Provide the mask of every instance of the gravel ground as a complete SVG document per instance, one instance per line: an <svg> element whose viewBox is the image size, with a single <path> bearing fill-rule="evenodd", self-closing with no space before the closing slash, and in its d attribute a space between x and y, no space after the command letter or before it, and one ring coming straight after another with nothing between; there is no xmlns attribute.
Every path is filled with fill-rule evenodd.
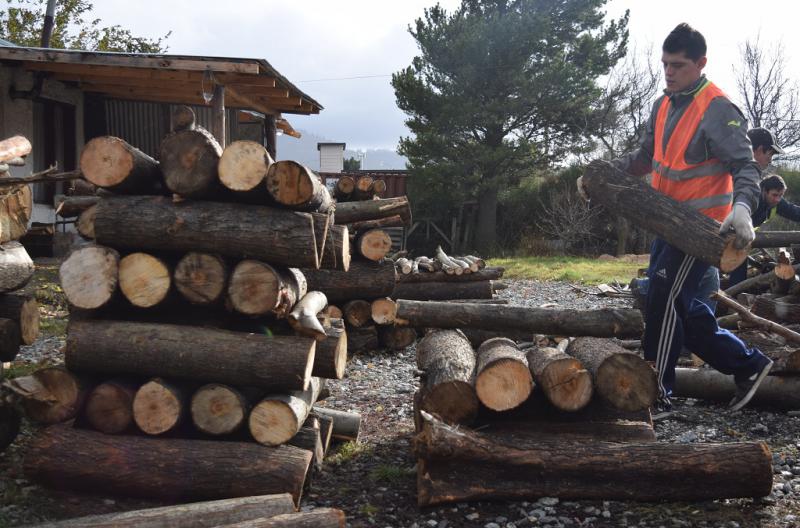
<svg viewBox="0 0 800 528"><path fill-rule="evenodd" d="M409 449L413 432L412 397L417 385L414 370L414 348L402 352L361 354L351 359L345 380L329 384L332 394L325 404L331 407L358 412L362 415L362 435L359 443L338 445L329 452L323 471L317 474L303 499L302 509L327 506L343 508L351 527L426 527L435 528L458 527L509 528L531 526L570 527L586 526L601 527L633 526L664 527L800 527L800 418L766 408L747 408L737 413L728 413L722 405L678 398L676 415L655 425L658 441L676 443L765 440L772 450L774 466L773 494L761 500L740 499L684 503L635 503L612 501L560 501L552 496L517 502L463 503L419 510L415 502L415 462ZM28 426L15 444L0 459L0 494L4 499L0 508L0 526L13 526L47 518L61 518L157 505L153 503L51 492L25 481L19 464L32 431ZM564 283L508 280L509 288L500 293L514 304L537 306L553 304L565 308L594 308L631 305L630 299L613 299L582 293L594 290ZM49 341L25 348L19 360L37 360L39 354L52 359L61 343Z"/></svg>

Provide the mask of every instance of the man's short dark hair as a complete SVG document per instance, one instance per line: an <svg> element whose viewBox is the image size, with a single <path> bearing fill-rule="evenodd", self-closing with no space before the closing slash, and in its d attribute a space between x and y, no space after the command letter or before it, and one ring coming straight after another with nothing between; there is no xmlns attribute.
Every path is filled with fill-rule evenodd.
<svg viewBox="0 0 800 528"><path fill-rule="evenodd" d="M690 60L696 61L706 55L707 49L705 39L701 33L686 23L681 23L673 29L671 33L666 37L661 51L674 54L683 52Z"/></svg>
<svg viewBox="0 0 800 528"><path fill-rule="evenodd" d="M781 176L776 174L773 174L768 176L761 180L760 185L762 191L767 192L774 190L778 190L779 191L784 190L787 188L786 184L784 180Z"/></svg>

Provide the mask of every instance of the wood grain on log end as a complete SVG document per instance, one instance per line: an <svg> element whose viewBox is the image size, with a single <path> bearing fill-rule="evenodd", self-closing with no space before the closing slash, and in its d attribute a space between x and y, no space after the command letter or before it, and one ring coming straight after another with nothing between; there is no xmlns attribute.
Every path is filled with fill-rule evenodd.
<svg viewBox="0 0 800 528"><path fill-rule="evenodd" d="M136 393L133 404L134 418L138 427L144 432L151 435L156 435L164 433L176 427L183 413L183 404L176 390L158 378L145 383Z"/></svg>
<svg viewBox="0 0 800 528"><path fill-rule="evenodd" d="M219 384L209 384L197 389L191 400L190 409L193 422L198 429L209 434L220 435L232 433L242 426L245 420L247 411L246 403L241 393L230 387Z"/></svg>
<svg viewBox="0 0 800 528"><path fill-rule="evenodd" d="M628 411L637 411L650 407L656 399L658 393L656 373L650 365L641 357L632 353L616 354L603 362L598 369L597 376L597 392L618 409ZM609 376L605 372L614 373Z"/></svg>
<svg viewBox="0 0 800 528"><path fill-rule="evenodd" d="M225 147L219 161L218 170L220 180L225 187L235 191L248 191L254 189L263 182L269 168L273 161L265 147L257 142L248 140L240 140L233 142Z"/></svg>
<svg viewBox="0 0 800 528"><path fill-rule="evenodd" d="M171 287L171 273L169 268L161 259L146 253L137 252L129 254L121 259L119 263L119 288L130 303L141 308L147 308L157 305L165 299Z"/></svg>
<svg viewBox="0 0 800 528"><path fill-rule="evenodd" d="M115 250L100 246L90 246L73 251L60 267L59 272L60 282L66 296L70 303L78 308L89 309L99 308L109 301L117 288L119 255Z"/></svg>
<svg viewBox="0 0 800 528"><path fill-rule="evenodd" d="M206 253L190 252L180 259L175 268L174 277L176 289L188 300L192 303L202 305L212 304L221 299L227 285L227 269L223 260L218 256Z"/></svg>
<svg viewBox="0 0 800 528"><path fill-rule="evenodd" d="M748 255L750 250L750 246L740 249L735 248L734 244L735 240L735 237L731 236L725 246L720 259L720 265L719 267L722 272L730 272L737 268L744 262Z"/></svg>
<svg viewBox="0 0 800 528"><path fill-rule="evenodd" d="M111 136L101 136L92 139L86 144L81 153L79 162L82 174L90 182L100 187L112 187L121 183L128 177L134 167L134 157L123 139Z"/></svg>

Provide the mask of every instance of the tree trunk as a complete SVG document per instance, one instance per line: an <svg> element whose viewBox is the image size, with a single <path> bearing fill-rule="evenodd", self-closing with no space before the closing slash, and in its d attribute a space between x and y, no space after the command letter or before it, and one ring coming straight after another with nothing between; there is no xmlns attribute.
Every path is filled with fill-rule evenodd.
<svg viewBox="0 0 800 528"><path fill-rule="evenodd" d="M349 226L352 231L356 231L372 229L378 229L394 227L402 227L406 226L406 222L402 219L400 215L395 215L389 217L373 220L369 220L351 223Z"/></svg>
<svg viewBox="0 0 800 528"><path fill-rule="evenodd" d="M430 282L412 283L400 282L396 284L392 298L397 299L417 300L421 301L434 300L467 299L492 299L494 292L491 281L467 282Z"/></svg>
<svg viewBox="0 0 800 528"><path fill-rule="evenodd" d="M478 213L477 226L475 234L475 247L478 252L484 256L492 254L497 245L496 236L497 208L497 196L498 192L496 188L489 188L482 191L478 197Z"/></svg>
<svg viewBox="0 0 800 528"><path fill-rule="evenodd" d="M800 244L800 231L764 231L758 230L756 234L755 240L751 243L751 247L756 248L764 248L787 247L798 244Z"/></svg>
<svg viewBox="0 0 800 528"><path fill-rule="evenodd" d="M551 335L612 337L625 338L638 338L642 335L643 324L640 310L631 309L564 310L488 304L476 304L398 300L397 321L415 327L453 328L469 327L497 331L514 330Z"/></svg>
<svg viewBox="0 0 800 528"><path fill-rule="evenodd" d="M135 436L115 436L111 442L101 433L55 425L40 432L30 446L24 465L26 476L40 485L121 495L173 501L193 501L290 492L295 503L299 503L305 477L311 458L310 452L285 445L269 449L250 442L225 442L202 440L152 438Z"/></svg>
<svg viewBox="0 0 800 528"><path fill-rule="evenodd" d="M95 240L95 233L94 228L97 209L97 204L91 206L81 213L76 222L76 229L82 237L88 240Z"/></svg>
<svg viewBox="0 0 800 528"><path fill-rule="evenodd" d="M514 342L506 338L495 338L484 342L477 350L476 366L475 389L478 398L487 408L497 411L505 411L516 407L528 399L534 386L531 374L525 354L518 350Z"/></svg>
<svg viewBox="0 0 800 528"><path fill-rule="evenodd" d="M521 500L554 495L563 500L587 500L694 501L711 499L768 496L772 490L772 456L765 442L670 444L658 442L616 444L587 442L542 441L537 439L529 442L500 443L491 436L448 426L423 413L423 430L414 440L416 454L420 458L417 475L418 505L428 506L450 502L461 502L494 499Z"/></svg>
<svg viewBox="0 0 800 528"><path fill-rule="evenodd" d="M18 353L22 341L19 323L13 320L4 318L0 318L0 362L9 362L14 360Z"/></svg>
<svg viewBox="0 0 800 528"><path fill-rule="evenodd" d="M0 243L4 243L12 240L17 240L26 234L28 228L28 224L31 218L33 205L31 189L29 185L20 185L7 188L0 187Z"/></svg>
<svg viewBox="0 0 800 528"><path fill-rule="evenodd" d="M386 297L392 294L395 287L396 272L393 263L389 261L377 262L377 263L354 260L347 271L329 269L317 270L303 268L302 271L306 277L309 290L315 290L323 292L329 301L336 303L353 299Z"/></svg>
<svg viewBox="0 0 800 528"><path fill-rule="evenodd" d="M312 375L318 377L332 379L343 379L347 361L348 347L347 336L342 319L331 319L328 326L324 328L326 336L323 340L317 341L316 350Z"/></svg>
<svg viewBox="0 0 800 528"><path fill-rule="evenodd" d="M634 224L652 232L679 250L719 269L724 272L732 271L744 261L748 252L747 248L739 250L733 247L734 236L723 236L719 234L719 223L687 205L655 190L645 182L616 169L607 161L595 160L587 168L582 181L592 200L625 217Z"/></svg>
<svg viewBox="0 0 800 528"><path fill-rule="evenodd" d="M100 198L94 227L98 243L137 250L192 251L210 252L237 258L252 258L273 264L317 268L319 259L312 215L305 213L284 211L263 206L241 204L188 201L176 204L166 197L135 197L110 196Z"/></svg>
<svg viewBox="0 0 800 528"><path fill-rule="evenodd" d="M142 308L150 308L164 301L171 288L172 282L172 274L170 269L164 261L152 255L140 252L136 252L123 257L119 262L119 287L122 293L132 305Z"/></svg>
<svg viewBox="0 0 800 528"><path fill-rule="evenodd" d="M133 413L133 404L138 386L130 382L119 380L111 380L98 385L88 394L83 414L91 427L106 434L118 434L130 429L134 422Z"/></svg>
<svg viewBox="0 0 800 528"><path fill-rule="evenodd" d="M320 387L320 379L312 377L307 389L303 391L293 391L287 394L274 394L267 397L254 406L250 414L248 423L250 432L254 439L259 443L270 446L276 446L287 442L296 435L302 426L319 395Z"/></svg>
<svg viewBox="0 0 800 528"><path fill-rule="evenodd" d="M285 160L275 162L270 166L266 176L266 183L267 189L274 200L281 205L294 209L326 213L333 207L334 202L328 190L317 175L306 167L294 161Z"/></svg>
<svg viewBox="0 0 800 528"><path fill-rule="evenodd" d="M32 421L44 424L53 424L63 422L74 418L83 404L86 393L85 384L74 375L62 367L46 367L37 370L30 376L9 380L9 387L15 394L21 398L26 417Z"/></svg>
<svg viewBox="0 0 800 528"><path fill-rule="evenodd" d="M184 421L184 417L188 412L188 401L187 392L184 388L159 378L155 378L142 385L136 393L133 403L133 412L134 420L139 428L148 435L158 435L173 431Z"/></svg>
<svg viewBox="0 0 800 528"><path fill-rule="evenodd" d="M687 397L729 403L735 394L736 387L732 376L725 375L712 369L702 368L676 368L676 378L674 392L675 397ZM800 378L792 376L767 376L761 384L750 402L789 410L800 409Z"/></svg>
<svg viewBox="0 0 800 528"><path fill-rule="evenodd" d="M293 268L285 269L277 268L265 263L254 260L243 260L236 265L231 274L228 289L228 298L235 310L241 313L252 316L274 314L279 318L284 318L307 292L305 278L299 270Z"/></svg>
<svg viewBox="0 0 800 528"><path fill-rule="evenodd" d="M25 286L33 276L35 269L34 263L28 254L23 245L18 242L11 241L6 243L0 244L0 293L17 290Z"/></svg>
<svg viewBox="0 0 800 528"><path fill-rule="evenodd" d="M218 169L219 181L230 190L241 192L251 191L262 185L273 160L264 146L255 141L245 140L239 140L231 143L225 147L219 160Z"/></svg>
<svg viewBox="0 0 800 528"><path fill-rule="evenodd" d="M458 331L450 330L435 330L426 335L417 345L417 366L425 373L422 381L422 394L421 409L439 416L448 423L457 424L469 424L475 419L478 409L478 399L475 388L475 376L476 360L475 353L466 337Z"/></svg>
<svg viewBox="0 0 800 528"><path fill-rule="evenodd" d="M391 237L382 229L368 229L360 232L356 235L355 242L355 248L358 254L367 259L376 262L381 260L391 251L392 243Z"/></svg>
<svg viewBox="0 0 800 528"><path fill-rule="evenodd" d="M617 243L616 254L618 257L623 255L627 253L627 240L629 232L629 224L625 218L621 217L617 217Z"/></svg>
<svg viewBox="0 0 800 528"><path fill-rule="evenodd" d="M557 408L563 411L573 412L584 408L590 403L593 392L593 386L591 374L584 367L579 360L553 348L535 348L526 353L532 375L537 387L541 388L549 401Z"/></svg>
<svg viewBox="0 0 800 528"><path fill-rule="evenodd" d="M73 251L61 265L59 271L60 283L70 304L78 308L87 309L94 309L102 307L111 301L117 289L119 277L119 254L113 249L102 246L85 246Z"/></svg>
<svg viewBox="0 0 800 528"><path fill-rule="evenodd" d="M23 293L14 293L0 294L0 318L13 320L19 327L19 332L23 345L30 345L34 343L39 335L39 325L40 317L38 304L33 294Z"/></svg>
<svg viewBox="0 0 800 528"><path fill-rule="evenodd" d="M290 493L266 495L183 504L76 518L37 524L35 528L195 528L215 528L222 524L278 515L295 512L294 504Z"/></svg>
<svg viewBox="0 0 800 528"><path fill-rule="evenodd" d="M176 288L181 295L191 303L199 305L211 305L221 301L227 285L228 275L228 269L224 259L214 254L195 252L189 252L180 259L175 268L173 279Z"/></svg>
<svg viewBox="0 0 800 528"><path fill-rule="evenodd" d="M410 225L411 221L411 209L406 195L400 197L375 200L357 201L341 203L337 204L335 215L335 220L336 224L341 225L370 220L375 220L398 215L402 218L406 225Z"/></svg>
<svg viewBox="0 0 800 528"><path fill-rule="evenodd" d="M311 511L288 514L283 514L272 517L267 517L259 519L254 519L233 524L224 525L217 528L343 528L346 526L345 519L345 515L343 511L335 508L317 508Z"/></svg>
<svg viewBox="0 0 800 528"><path fill-rule="evenodd" d="M314 360L315 342L308 338L251 334L197 327L160 324L89 320L85 321L71 321L68 327L65 360L67 367L73 371L146 376L161 376L205 382L215 382L241 386L253 386L275 391L288 390L303 390L307 386Z"/></svg>
<svg viewBox="0 0 800 528"><path fill-rule="evenodd" d="M371 305L369 302L362 300L354 300L346 303L342 307L344 318L348 325L355 328L359 328L372 323L371 309Z"/></svg>
<svg viewBox="0 0 800 528"><path fill-rule="evenodd" d="M371 302L371 317L374 322L379 325L392 325L394 322L396 314L396 302L389 298L379 298Z"/></svg>
<svg viewBox="0 0 800 528"><path fill-rule="evenodd" d="M417 338L417 334L416 330L410 327L378 326L377 328L379 343L381 346L389 350L398 351L404 350L415 342Z"/></svg>
<svg viewBox="0 0 800 528"><path fill-rule="evenodd" d="M313 408L313 413L322 417L332 420L332 429L331 436L339 440L357 442L359 438L361 419L361 414L332 409L327 407L316 405Z"/></svg>
<svg viewBox="0 0 800 528"><path fill-rule="evenodd" d="M455 282L484 281L497 280L503 277L505 269L502 267L488 267L481 270L466 274L459 275L449 274L442 271L430 272L423 272L398 275L397 283L420 283Z"/></svg>
<svg viewBox="0 0 800 528"><path fill-rule="evenodd" d="M349 354L360 352L377 350L379 347L379 343L377 330L374 325L370 325L356 328L351 328L346 332L347 338L347 349Z"/></svg>
<svg viewBox="0 0 800 528"><path fill-rule="evenodd" d="M628 411L635 411L652 407L658 395L658 385L655 371L642 357L619 346L611 340L585 337L581 337L573 341L567 348L567 354L578 359L591 375L597 394L614 407Z"/></svg>
<svg viewBox="0 0 800 528"><path fill-rule="evenodd" d="M196 428L205 433L216 436L227 435L239 430L244 424L250 409L250 405L242 393L233 387L216 383L212 383L203 386L196 390L191 399L190 410L192 421Z"/></svg>
<svg viewBox="0 0 800 528"><path fill-rule="evenodd" d="M71 218L80 216L80 214L99 201L99 196L67 196L62 194L55 197L54 201L55 213L64 218Z"/></svg>
<svg viewBox="0 0 800 528"><path fill-rule="evenodd" d="M193 129L174 132L166 136L162 141L160 147L160 161L165 183L170 191L186 198L203 198L211 197L215 191L219 191L222 187L218 178L218 165L223 150L219 143L210 132L200 126Z"/></svg>
<svg viewBox="0 0 800 528"><path fill-rule="evenodd" d="M119 138L111 136L100 136L89 141L82 150L79 163L81 172L86 179L93 184L116 193L125 194L154 194L163 193L162 176L158 161Z"/></svg>

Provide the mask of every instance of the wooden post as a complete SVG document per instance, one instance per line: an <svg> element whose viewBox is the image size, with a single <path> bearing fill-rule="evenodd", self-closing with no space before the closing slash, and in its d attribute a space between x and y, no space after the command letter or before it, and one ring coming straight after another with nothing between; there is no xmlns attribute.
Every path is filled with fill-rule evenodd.
<svg viewBox="0 0 800 528"><path fill-rule="evenodd" d="M276 158L277 135L276 116L267 114L265 117L265 136L266 144L265 146L272 159Z"/></svg>
<svg viewBox="0 0 800 528"><path fill-rule="evenodd" d="M213 105L213 133L221 147L224 149L226 145L226 119L225 96L225 86L218 84L214 86L214 92L212 101Z"/></svg>

